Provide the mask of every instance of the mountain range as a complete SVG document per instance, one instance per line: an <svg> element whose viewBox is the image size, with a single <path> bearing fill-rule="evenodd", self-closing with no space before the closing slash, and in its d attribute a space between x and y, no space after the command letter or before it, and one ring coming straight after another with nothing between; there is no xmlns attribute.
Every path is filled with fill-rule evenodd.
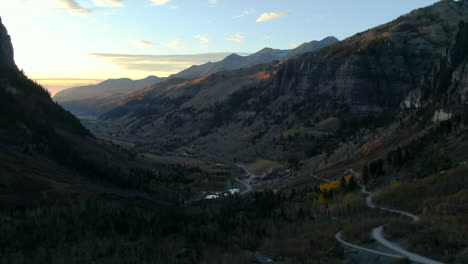
<svg viewBox="0 0 468 264"><path fill-rule="evenodd" d="M114 79L107 80L95 85L90 85L71 88L59 92L52 98L62 105L67 110L78 116L91 116L97 113L104 112L112 108L112 102L122 98L132 92L140 90L148 86L155 84L162 79L155 76L150 76L139 80L132 80L128 78Z"/></svg>
<svg viewBox="0 0 468 264"><path fill-rule="evenodd" d="M272 159L289 159L291 148L284 148L284 138L291 142L297 137L293 156L302 159L326 152L338 146L340 140L324 140L332 134L337 134L343 139L353 135L364 117L376 117L397 109L421 108L431 106L450 113L465 105L467 100L466 75L466 40L463 34L466 27L463 21L468 15L468 10L464 2L443 1L434 6L414 11L387 24L379 26L313 52L303 54L280 61L234 70L220 72L188 81L184 79L170 79L129 95L117 107L102 116L101 120L117 128L120 137L149 146L166 147L170 148L184 144L198 144L208 152L219 151L220 157L251 159L260 154Z"/></svg>
<svg viewBox="0 0 468 264"><path fill-rule="evenodd" d="M305 43L291 50L284 50L268 48L265 48L253 54L246 56L241 56L236 54L232 54L218 62L211 62L201 65L195 65L189 68L171 76L171 77L184 78L194 78L206 76L214 73L226 70L233 70L260 64L268 63L274 61L279 61L302 53L311 52L335 43L340 42L337 38L330 36L318 41L313 41Z"/></svg>
<svg viewBox="0 0 468 264"><path fill-rule="evenodd" d="M92 85L70 88L58 93L52 98L58 102L66 109L78 116L97 116L117 106L117 102L131 92L137 91L157 83L164 79L153 76L148 76L147 78L133 81L127 78L117 79L110 79L96 85ZM193 66L169 77L174 78L191 79L206 76L221 71L238 69L253 66L258 64L269 63L276 60L280 60L297 55L301 53L310 52L338 42L335 37L328 37L320 41L313 41L303 44L292 50L283 50L266 48L256 53L246 56L241 56L233 53L221 61L217 62L211 62L197 66Z"/></svg>

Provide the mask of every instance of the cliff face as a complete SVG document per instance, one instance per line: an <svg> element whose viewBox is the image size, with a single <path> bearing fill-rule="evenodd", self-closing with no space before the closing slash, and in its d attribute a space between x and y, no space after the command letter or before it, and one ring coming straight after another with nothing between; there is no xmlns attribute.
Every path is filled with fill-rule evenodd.
<svg viewBox="0 0 468 264"><path fill-rule="evenodd" d="M466 80L465 66L466 40L467 34L465 21L468 17L468 2L444 1L428 8L414 11L408 15L388 24L357 35L329 48L317 52L286 61L279 66L275 84L281 92L303 95L309 93L326 96L352 106L353 108L366 109L386 108L405 104L415 106L432 103L449 104L463 104L466 97L463 84Z"/></svg>
<svg viewBox="0 0 468 264"><path fill-rule="evenodd" d="M14 60L14 56L13 47L11 43L11 39L9 35L8 34L7 30L3 24L1 18L0 19L0 77L4 77L6 76L13 71L16 70L16 66Z"/></svg>

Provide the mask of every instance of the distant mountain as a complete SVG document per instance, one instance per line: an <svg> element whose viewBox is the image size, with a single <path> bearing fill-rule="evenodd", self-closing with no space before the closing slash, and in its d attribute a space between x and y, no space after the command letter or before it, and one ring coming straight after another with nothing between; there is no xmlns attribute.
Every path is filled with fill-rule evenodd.
<svg viewBox="0 0 468 264"><path fill-rule="evenodd" d="M76 87L64 90L56 94L53 99L62 105L66 109L78 116L87 115L96 115L111 108L112 107L111 102L123 97L132 92L140 90L148 86L153 85L159 82L161 78L154 76L148 76L147 78L136 80L132 80L128 78L114 79L110 79L95 85L92 85Z"/></svg>
<svg viewBox="0 0 468 264"><path fill-rule="evenodd" d="M268 63L272 61L282 60L302 53L311 52L339 42L338 38L332 37L327 37L320 41L313 41L305 43L292 50L282 50L269 48L265 48L253 54L246 56L242 56L235 54L230 55L221 61L217 62L211 62L201 65L195 65L189 68L171 76L171 77L184 78L194 78L206 76L224 70L233 70L260 64Z"/></svg>
<svg viewBox="0 0 468 264"><path fill-rule="evenodd" d="M144 79L134 81L128 78L116 79L110 79L96 85L92 85L76 87L64 90L56 94L53 98L56 101L63 107L77 116L98 116L107 111L117 106L122 98L129 94L160 82L163 79L154 76L150 76ZM218 72L226 70L233 70L284 59L303 53L313 51L338 42L340 41L334 37L328 37L320 41L313 41L305 43L294 49L290 50L282 50L269 48L265 48L256 53L246 56L241 56L237 54L231 54L221 61L213 63L211 62L197 66L193 66L177 74L170 76L173 79L182 79L186 80L206 76Z"/></svg>

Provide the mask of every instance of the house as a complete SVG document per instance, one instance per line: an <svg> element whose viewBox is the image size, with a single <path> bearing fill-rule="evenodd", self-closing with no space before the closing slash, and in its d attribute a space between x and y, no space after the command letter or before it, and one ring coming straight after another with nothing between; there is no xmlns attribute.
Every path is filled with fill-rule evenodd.
<svg viewBox="0 0 468 264"><path fill-rule="evenodd" d="M231 188L230 190L229 188L229 192L232 196L233 195L237 193L240 193L240 189L238 188Z"/></svg>

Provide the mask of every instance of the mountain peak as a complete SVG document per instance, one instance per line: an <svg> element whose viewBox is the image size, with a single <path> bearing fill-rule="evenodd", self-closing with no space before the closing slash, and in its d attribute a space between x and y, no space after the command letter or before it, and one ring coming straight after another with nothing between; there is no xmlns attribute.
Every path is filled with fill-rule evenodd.
<svg viewBox="0 0 468 264"><path fill-rule="evenodd" d="M339 42L339 39L334 36L330 36L326 37L320 41L330 41Z"/></svg>
<svg viewBox="0 0 468 264"><path fill-rule="evenodd" d="M154 75L150 75L145 78L146 79L158 79L160 78Z"/></svg>
<svg viewBox="0 0 468 264"><path fill-rule="evenodd" d="M273 51L274 49L270 47L266 47L261 50L257 52L257 54L264 53L269 53Z"/></svg>
<svg viewBox="0 0 468 264"><path fill-rule="evenodd" d="M233 53L231 54L224 59L230 59L242 57L242 56L239 55L235 53Z"/></svg>

